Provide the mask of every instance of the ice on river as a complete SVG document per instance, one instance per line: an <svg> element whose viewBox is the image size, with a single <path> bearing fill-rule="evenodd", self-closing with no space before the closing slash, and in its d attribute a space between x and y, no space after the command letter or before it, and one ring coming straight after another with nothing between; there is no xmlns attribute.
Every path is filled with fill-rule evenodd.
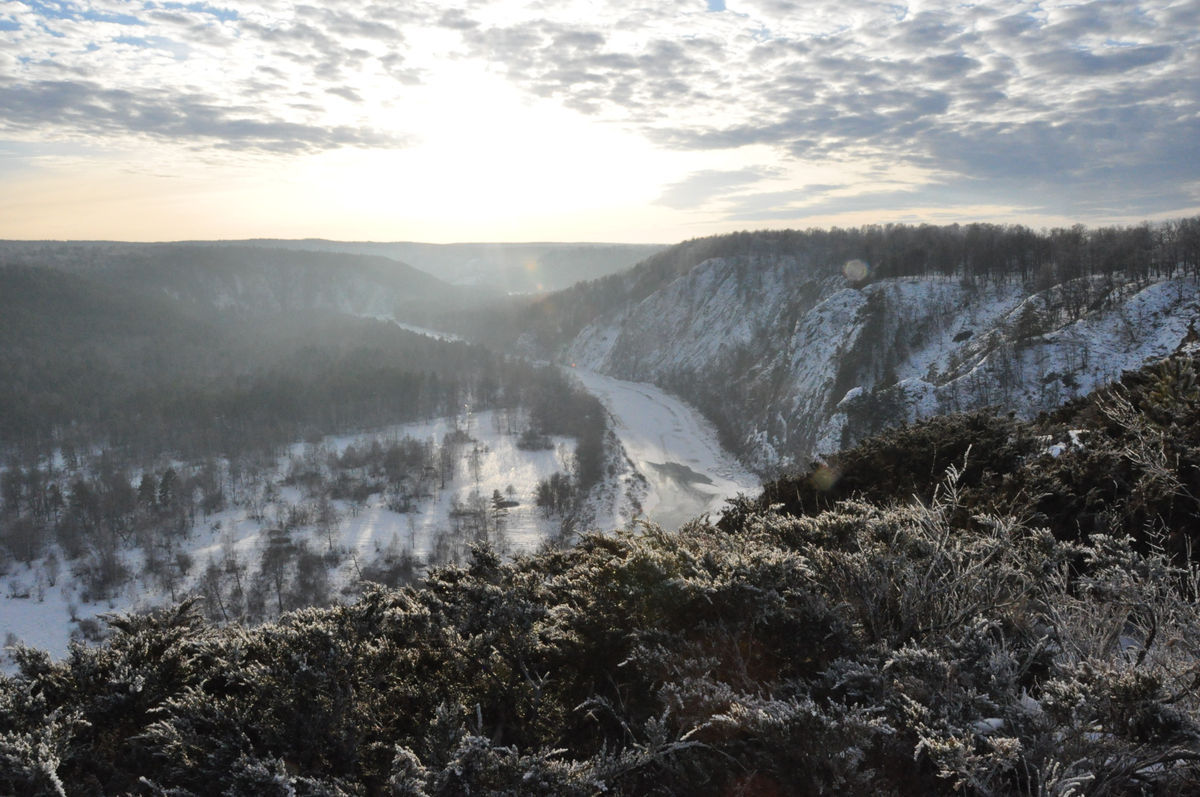
<svg viewBox="0 0 1200 797"><path fill-rule="evenodd" d="M740 492L756 493L761 482L722 447L711 424L693 407L653 385L620 380L583 369L570 369L586 389L598 397L610 413L613 428L633 465L647 480L648 492L641 502L645 518L667 528L675 528L684 522L705 513L716 513L723 507L724 501Z"/></svg>

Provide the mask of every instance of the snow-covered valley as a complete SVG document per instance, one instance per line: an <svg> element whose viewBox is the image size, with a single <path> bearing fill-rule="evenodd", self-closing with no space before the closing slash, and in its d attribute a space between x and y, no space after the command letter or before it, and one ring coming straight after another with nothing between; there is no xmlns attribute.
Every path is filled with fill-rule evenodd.
<svg viewBox="0 0 1200 797"><path fill-rule="evenodd" d="M758 489L761 481L721 445L711 423L693 406L652 384L622 380L586 369L563 366L566 371L604 404L620 451L613 453L618 460L623 459L625 467L610 477L617 482L596 492L600 501L592 500L592 527L603 531L627 526L638 517L672 529L693 518L720 510L725 500L741 493L751 493ZM405 330L437 339L460 340L456 335L388 319Z"/></svg>
<svg viewBox="0 0 1200 797"><path fill-rule="evenodd" d="M307 578L319 599L353 599L360 581L406 570L409 578L426 564L461 560L471 543L485 539L507 556L531 553L562 533L562 517L537 506L537 484L573 468L574 439L554 436L546 450L526 450L518 446L520 421L499 410L396 426L365 434L328 437L313 443L296 443L256 480L230 472L227 461L219 464L222 489L229 499L219 511L197 515L189 531L174 541L167 573L148 563L159 554L132 543L118 552L120 570L128 576L110 592L92 595L79 571L83 563L71 560L56 546L26 564L13 564L0 581L0 637L8 647L18 642L64 656L70 638L86 638L97 629L94 618L104 613L138 611L169 604L190 594L206 595L208 602L242 601L285 550L281 567L294 579L309 560ZM652 385L627 382L575 369L571 373L606 406L619 448L610 455L625 465L590 492L586 530L610 531L642 518L668 528L721 509L724 499L757 490L758 480L721 447L711 427L695 409ZM304 487L312 478L332 479L329 462L371 458L405 441L439 452L439 470L365 496L324 499ZM263 607L268 613L286 600L267 586ZM173 466L183 474L190 466L176 461ZM224 608L215 606L209 612L219 617ZM368 465L355 469L366 478Z"/></svg>
<svg viewBox="0 0 1200 797"><path fill-rule="evenodd" d="M209 384L126 413L125 445L63 458L60 427L0 464L3 492L0 638L64 653L69 637L96 638L98 613L136 611L200 594L212 619L260 621L292 608L354 598L363 580L405 584L429 565L462 561L472 543L487 541L503 554L518 555L583 532L630 528L642 519L669 529L722 509L727 498L758 491L763 477L800 467L889 426L938 414L990 407L1027 416L1058 406L1198 337L1200 281L1189 268L1103 272L1057 281L1054 274L929 272L914 276L866 277L780 250L753 236L729 239L723 256L672 260L535 304L501 321L492 340L451 334L406 321L366 283L320 282L331 290L280 294L354 322L309 333L312 352L247 388L248 374L214 392ZM163 359L160 339L140 331L112 349ZM175 424L200 458L186 461L162 455ZM219 287L237 283L237 273L196 289L193 305L223 305ZM280 339L289 343L304 323L292 315ZM355 436L320 437L321 430L369 429ZM458 410L455 416L379 427ZM217 360L209 379L226 379ZM188 428L189 412L207 420ZM470 413L465 406L506 408ZM279 358L259 353L264 368ZM329 334L345 336L324 350Z"/></svg>
<svg viewBox="0 0 1200 797"><path fill-rule="evenodd" d="M56 546L27 564L13 563L0 581L0 637L7 647L19 642L62 656L72 635L86 637L96 614L142 610L168 604L190 594L207 594L210 601L226 600L235 591L246 601L256 577L273 566L289 581L309 562L307 576L319 599L352 599L359 582L430 563L460 560L471 543L486 539L500 551L513 555L532 552L560 531L561 518L536 506L537 483L571 468L575 441L564 437L551 438L549 449L521 450L512 420L499 410L397 426L367 434L326 438L316 443L295 443L267 472L256 475L230 473L228 463L220 463L222 490L229 498L221 510L197 515L191 528L173 542L172 558L165 572L149 564L159 553L133 543L119 550L117 568L129 576L104 594L92 594L81 571L87 561L72 561ZM323 501L304 485L319 474L329 479L331 458L346 462L405 443L437 451L438 467L376 493ZM271 612L280 595L266 594L264 610ZM353 470L368 479L367 465ZM175 462L178 473L187 472L187 464Z"/></svg>

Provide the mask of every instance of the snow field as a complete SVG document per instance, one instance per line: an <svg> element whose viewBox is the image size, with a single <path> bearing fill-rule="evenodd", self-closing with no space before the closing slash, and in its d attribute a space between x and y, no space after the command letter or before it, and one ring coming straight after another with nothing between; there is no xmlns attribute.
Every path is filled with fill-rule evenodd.
<svg viewBox="0 0 1200 797"><path fill-rule="evenodd" d="M298 487L283 485L292 458L345 452L349 446L370 446L375 439L384 444L406 437L442 444L443 437L458 428L474 439L457 446L454 478L417 502L413 512L399 513L387 508L385 495L377 494L358 504L342 500L331 501L339 519L328 533L311 524L292 530L292 542L305 542L310 550L323 555L332 546L341 561L328 572L334 597L357 581L358 571L391 547L427 560L437 546L439 537L453 526L451 513L456 504L465 505L477 494L490 510L493 490L518 504L506 510L499 534L489 535L506 554L531 553L560 528L557 519L545 517L535 505L536 484L558 471L569 472L574 454L574 439L552 436L552 450L522 451L498 412L489 412L403 425L361 435L329 437L315 445L298 443L277 460L275 469L265 477L271 497L243 495L227 509L198 519L179 549L191 558L192 568L171 593L145 575L145 552L135 547L120 552L125 565L134 575L112 598L99 602L86 602L60 550L46 556L27 565L16 564L0 581L0 640L6 647L18 642L50 652L55 657L65 656L73 630L101 613L143 610L168 604L194 591L210 560L219 563L234 555L253 572L273 530L284 526L290 510L311 502Z"/></svg>

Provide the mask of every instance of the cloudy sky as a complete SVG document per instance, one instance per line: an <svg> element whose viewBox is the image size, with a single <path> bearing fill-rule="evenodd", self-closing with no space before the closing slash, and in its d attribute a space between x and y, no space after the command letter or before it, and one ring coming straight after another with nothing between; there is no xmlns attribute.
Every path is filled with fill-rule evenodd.
<svg viewBox="0 0 1200 797"><path fill-rule="evenodd" d="M153 240L266 236L425 241L524 240L671 241L735 229L983 220L1046 226L1130 222L1200 213L1200 0L1067 3L822 0L661 0L643 5L622 0L515 0L448 2L349 0L310 5L277 0L190 2L99 0L0 0L0 237Z"/></svg>

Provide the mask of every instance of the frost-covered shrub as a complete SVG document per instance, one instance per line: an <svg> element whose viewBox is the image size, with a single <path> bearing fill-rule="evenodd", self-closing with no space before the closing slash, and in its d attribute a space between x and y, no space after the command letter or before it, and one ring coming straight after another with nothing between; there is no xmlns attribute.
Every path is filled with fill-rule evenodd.
<svg viewBox="0 0 1200 797"><path fill-rule="evenodd" d="M1132 495L1157 508L1155 471L1136 463L1124 503L1098 515L1088 539L1063 539L1019 513L996 512L1007 497L988 469L1006 458L1061 485L1068 455L1023 458L1013 449L985 451L979 468L946 468L927 492L842 501L735 501L720 522L695 521L670 534L649 525L638 532L586 536L575 546L506 562L490 548L477 548L466 566L437 567L413 587L368 587L354 604L298 611L256 628L204 623L189 606L145 617L114 618L111 638L98 648L78 647L61 663L27 650L17 652L18 675L0 682L0 789L22 793L569 794L1180 794L1200 792L1200 610L1195 602L1200 570L1125 533ZM1126 411L1150 430L1178 424L1176 442L1189 440L1185 419L1146 418L1132 390ZM1022 430L1004 421L980 423L997 440L1022 440ZM940 464L950 454L909 452L905 461ZM927 429L894 440L934 440Z"/></svg>
<svg viewBox="0 0 1200 797"><path fill-rule="evenodd" d="M1160 363L1126 374L1121 382L1028 423L983 412L940 417L882 432L803 474L783 478L767 485L758 501L746 502L742 512L777 507L791 514L816 514L854 497L882 504L918 499L930 502L949 467L959 468L960 526L974 514L1020 517L1029 525L1047 528L1060 540L1086 541L1092 534L1130 535L1141 551L1164 547L1178 560L1200 552L1200 394L1196 387L1197 358L1180 353Z"/></svg>

